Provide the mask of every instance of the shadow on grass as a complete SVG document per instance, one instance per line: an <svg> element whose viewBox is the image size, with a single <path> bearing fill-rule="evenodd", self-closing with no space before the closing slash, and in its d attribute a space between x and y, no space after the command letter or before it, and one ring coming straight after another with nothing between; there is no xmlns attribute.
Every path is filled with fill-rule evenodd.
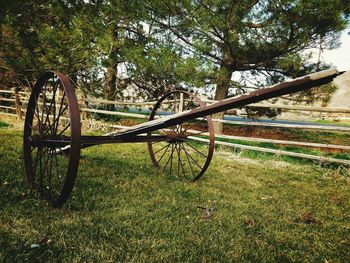
<svg viewBox="0 0 350 263"><path fill-rule="evenodd" d="M217 155L204 177L197 183L188 183L177 180L176 176L157 172L150 162L146 146L133 145L103 146L84 149L75 187L69 200L61 210L51 209L44 200L37 199L27 188L21 166L21 133L3 129L0 134L0 261L9 262L136 262L199 262L205 261L246 262L292 262L303 260L311 262L350 262L349 239L350 203L348 195L349 184L344 180L333 177L320 178L326 170L316 165L283 163L271 160L270 156L251 156L250 160L227 153L229 157ZM323 224L306 223L299 219L306 215L311 215Z"/></svg>

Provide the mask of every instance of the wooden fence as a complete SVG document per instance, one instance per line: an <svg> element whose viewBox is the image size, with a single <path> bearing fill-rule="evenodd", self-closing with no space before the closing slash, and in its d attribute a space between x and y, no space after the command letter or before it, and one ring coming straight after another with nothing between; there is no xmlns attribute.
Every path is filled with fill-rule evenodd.
<svg viewBox="0 0 350 263"><path fill-rule="evenodd" d="M237 148L288 156L298 157L325 162L339 163L345 165L350 165L350 160L346 160L327 157L300 153L261 147L252 146L229 142L220 141L220 139L262 143L260 142L283 145L291 145L305 147L309 147L325 149L334 149L344 151L350 151L350 146L345 145L327 144L282 140L226 135L216 135L216 144ZM144 102L125 102L111 101L102 99L82 98L78 98L81 113L93 113L143 119L144 120L148 119L148 116L144 114L116 111L112 111L101 109L102 107L107 105L140 107L144 107L152 108L156 101ZM0 114L7 115L15 117L19 120L23 120L27 103L29 99L29 92L23 91L15 88L10 90L0 90ZM282 128L305 129L310 129L345 132L350 132L350 127L338 126L290 124L276 123L266 123L262 122L221 120L214 119L213 122L222 122L228 124L251 126L256 126ZM258 107L277 108L285 110L300 111L342 113L350 114L350 109L295 106L286 105L264 104L252 104L251 106ZM128 128L126 126L103 123L102 125L118 129ZM205 141L206 139L191 136L191 139L199 141ZM89 105L93 105L101 107L100 109L86 107ZM86 124L89 120L83 118L82 122ZM210 103L214 101L206 101L206 103ZM81 115L86 117L86 114Z"/></svg>

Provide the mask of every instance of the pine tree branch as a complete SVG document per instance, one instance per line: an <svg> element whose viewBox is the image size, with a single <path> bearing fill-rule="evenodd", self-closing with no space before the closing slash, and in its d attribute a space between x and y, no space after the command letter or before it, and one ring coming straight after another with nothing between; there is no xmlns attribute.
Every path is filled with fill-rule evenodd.
<svg viewBox="0 0 350 263"><path fill-rule="evenodd" d="M198 50L205 55L212 58L212 59L216 60L217 63L219 63L223 60L221 58L209 52L204 50L196 45L186 38L179 32L171 26L160 21L157 21L157 23L163 27L164 27L169 30L178 38L188 45L193 47L193 48Z"/></svg>

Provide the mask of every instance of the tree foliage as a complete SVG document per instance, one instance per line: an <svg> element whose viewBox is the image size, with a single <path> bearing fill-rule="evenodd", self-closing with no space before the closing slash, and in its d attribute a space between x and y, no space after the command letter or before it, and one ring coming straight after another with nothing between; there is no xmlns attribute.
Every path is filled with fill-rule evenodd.
<svg viewBox="0 0 350 263"><path fill-rule="evenodd" d="M129 84L133 83L141 95L149 98L156 97L167 90L176 88L189 89L196 87L207 87L215 89L215 99L221 99L239 93L252 86L258 87L282 81L287 77L295 77L328 67L323 62L313 63L309 52L311 48L333 48L338 46L339 32L346 27L350 8L349 2L345 0L326 1L318 0L245 0L241 1L223 0L183 0L179 1L145 0L126 1L116 0L66 0L38 1L30 0L8 1L1 0L0 19L0 71L1 85L6 86L31 83L42 70L49 68L62 71L70 75L75 82L82 84L85 93L99 94L115 100L122 95L121 91ZM232 74L237 74L241 77L232 81ZM121 71L125 73L123 78Z"/></svg>
<svg viewBox="0 0 350 263"><path fill-rule="evenodd" d="M20 1L7 1L2 4L1 36L0 63L2 78L2 85L30 85L40 72L47 69L52 69L65 72L70 75L73 81L79 80L89 82L97 75L95 71L98 64L97 58L99 57L98 51L95 47L95 35L98 29L95 25L94 16L94 9L87 5L85 1L75 1L74 4L66 1L31 1L22 0Z"/></svg>

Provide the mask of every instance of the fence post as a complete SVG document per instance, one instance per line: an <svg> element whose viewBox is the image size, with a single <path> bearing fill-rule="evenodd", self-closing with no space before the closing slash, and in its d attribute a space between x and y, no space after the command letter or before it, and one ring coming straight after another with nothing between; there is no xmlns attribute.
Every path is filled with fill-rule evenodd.
<svg viewBox="0 0 350 263"><path fill-rule="evenodd" d="M88 108L88 103L84 92L81 92L79 101L81 102L79 103L81 108ZM82 121L88 120L89 116L87 112L83 111L82 110L81 115Z"/></svg>
<svg viewBox="0 0 350 263"><path fill-rule="evenodd" d="M17 117L17 119L22 120L22 107L20 99L20 95L19 94L20 88L16 87L14 90L15 98L15 105Z"/></svg>
<svg viewBox="0 0 350 263"><path fill-rule="evenodd" d="M184 94L182 93L180 93L179 109L179 112L183 112L184 108Z"/></svg>

